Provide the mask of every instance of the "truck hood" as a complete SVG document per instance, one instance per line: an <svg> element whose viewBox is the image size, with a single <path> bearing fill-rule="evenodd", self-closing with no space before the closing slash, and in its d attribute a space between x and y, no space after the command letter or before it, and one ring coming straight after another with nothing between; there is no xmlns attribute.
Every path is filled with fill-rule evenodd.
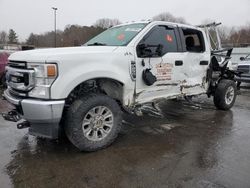
<svg viewBox="0 0 250 188"><path fill-rule="evenodd" d="M102 54L111 53L119 47L109 46L82 46L80 47L76 47L58 48L40 49L36 50L32 50L16 52L11 55L10 54L9 60L14 61L22 61L34 63L42 63L56 61L60 61L63 57L68 56L67 57L79 55L81 56L85 54L93 54L94 57L96 53L97 54Z"/></svg>

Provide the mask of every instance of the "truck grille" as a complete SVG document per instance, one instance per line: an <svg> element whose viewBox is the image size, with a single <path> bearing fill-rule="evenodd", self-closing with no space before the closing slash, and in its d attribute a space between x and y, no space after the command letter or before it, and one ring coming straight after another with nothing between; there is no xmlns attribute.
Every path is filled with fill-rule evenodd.
<svg viewBox="0 0 250 188"><path fill-rule="evenodd" d="M250 66L248 65L239 65L238 67L238 71L244 73L250 73Z"/></svg>
<svg viewBox="0 0 250 188"><path fill-rule="evenodd" d="M27 69L27 63L23 61L9 61L8 66L14 68L23 69Z"/></svg>
<svg viewBox="0 0 250 188"><path fill-rule="evenodd" d="M6 67L7 72L6 73L6 80L12 94L20 96L26 96L27 92L29 92L33 88L35 84L35 79L34 81L35 75L34 77L35 72L34 70L28 69L27 68L27 64L26 62L16 61L11 61L7 64L9 65Z"/></svg>

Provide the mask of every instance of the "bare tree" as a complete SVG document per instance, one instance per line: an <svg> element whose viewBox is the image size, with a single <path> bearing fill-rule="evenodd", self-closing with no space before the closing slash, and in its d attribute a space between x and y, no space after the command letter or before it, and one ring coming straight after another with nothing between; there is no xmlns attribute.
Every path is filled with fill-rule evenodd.
<svg viewBox="0 0 250 188"><path fill-rule="evenodd" d="M104 31L104 29L99 27L95 27L91 26L92 27L84 26L72 25L68 25L65 29L63 33L63 46L77 46L81 45L85 43L89 40L103 31Z"/></svg>
<svg viewBox="0 0 250 188"><path fill-rule="evenodd" d="M104 29L109 28L113 26L121 24L121 22L117 19L102 18L102 19L97 20L94 25L95 27L106 28Z"/></svg>
<svg viewBox="0 0 250 188"><path fill-rule="evenodd" d="M71 25L67 25L63 31L58 30L57 33L57 43L58 47L75 46L79 46L87 42L88 40L97 35L101 32L105 30L99 27L95 27L91 26L92 27L85 26ZM48 32L41 34L37 34L31 33L27 39L25 44L33 45L36 47L54 47L54 31L50 31L52 32Z"/></svg>
<svg viewBox="0 0 250 188"><path fill-rule="evenodd" d="M166 12L162 12L164 13L161 13L153 17L152 20L157 21L165 21L172 22L183 23L187 23L185 19L181 17L176 17L171 14L172 13Z"/></svg>
<svg viewBox="0 0 250 188"><path fill-rule="evenodd" d="M238 29L233 28L230 33L229 42L233 44L233 46L246 46L250 45L250 26L243 26L245 27L236 28Z"/></svg>
<svg viewBox="0 0 250 188"><path fill-rule="evenodd" d="M220 26L218 29L219 34L221 41L222 44L228 43L228 42L230 35L230 28L225 26Z"/></svg>

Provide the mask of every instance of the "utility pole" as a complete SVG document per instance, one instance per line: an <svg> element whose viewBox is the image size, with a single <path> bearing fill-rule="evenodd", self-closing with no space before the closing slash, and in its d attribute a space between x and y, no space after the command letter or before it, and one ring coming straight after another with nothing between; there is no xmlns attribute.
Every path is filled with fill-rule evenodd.
<svg viewBox="0 0 250 188"><path fill-rule="evenodd" d="M57 47L56 36L57 36L56 29L56 11L59 9L55 7L52 7L52 8L54 11L54 31L55 33L54 38L55 42L54 40L55 48Z"/></svg>

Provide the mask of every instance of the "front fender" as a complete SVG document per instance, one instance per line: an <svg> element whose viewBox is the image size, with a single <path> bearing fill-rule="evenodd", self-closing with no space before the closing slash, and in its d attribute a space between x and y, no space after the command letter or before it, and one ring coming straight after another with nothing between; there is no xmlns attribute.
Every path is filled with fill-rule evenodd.
<svg viewBox="0 0 250 188"><path fill-rule="evenodd" d="M82 65L76 68L66 69L61 70L59 66L59 76L55 82L53 84L51 90L51 98L54 99L63 99L67 98L71 91L77 86L85 81L92 79L99 78L109 78L120 82L124 85L125 89L133 89L133 83L130 77L129 70L127 69L123 69L117 66L103 65L102 67L100 64L96 63L91 63L91 67L90 64L88 64Z"/></svg>

